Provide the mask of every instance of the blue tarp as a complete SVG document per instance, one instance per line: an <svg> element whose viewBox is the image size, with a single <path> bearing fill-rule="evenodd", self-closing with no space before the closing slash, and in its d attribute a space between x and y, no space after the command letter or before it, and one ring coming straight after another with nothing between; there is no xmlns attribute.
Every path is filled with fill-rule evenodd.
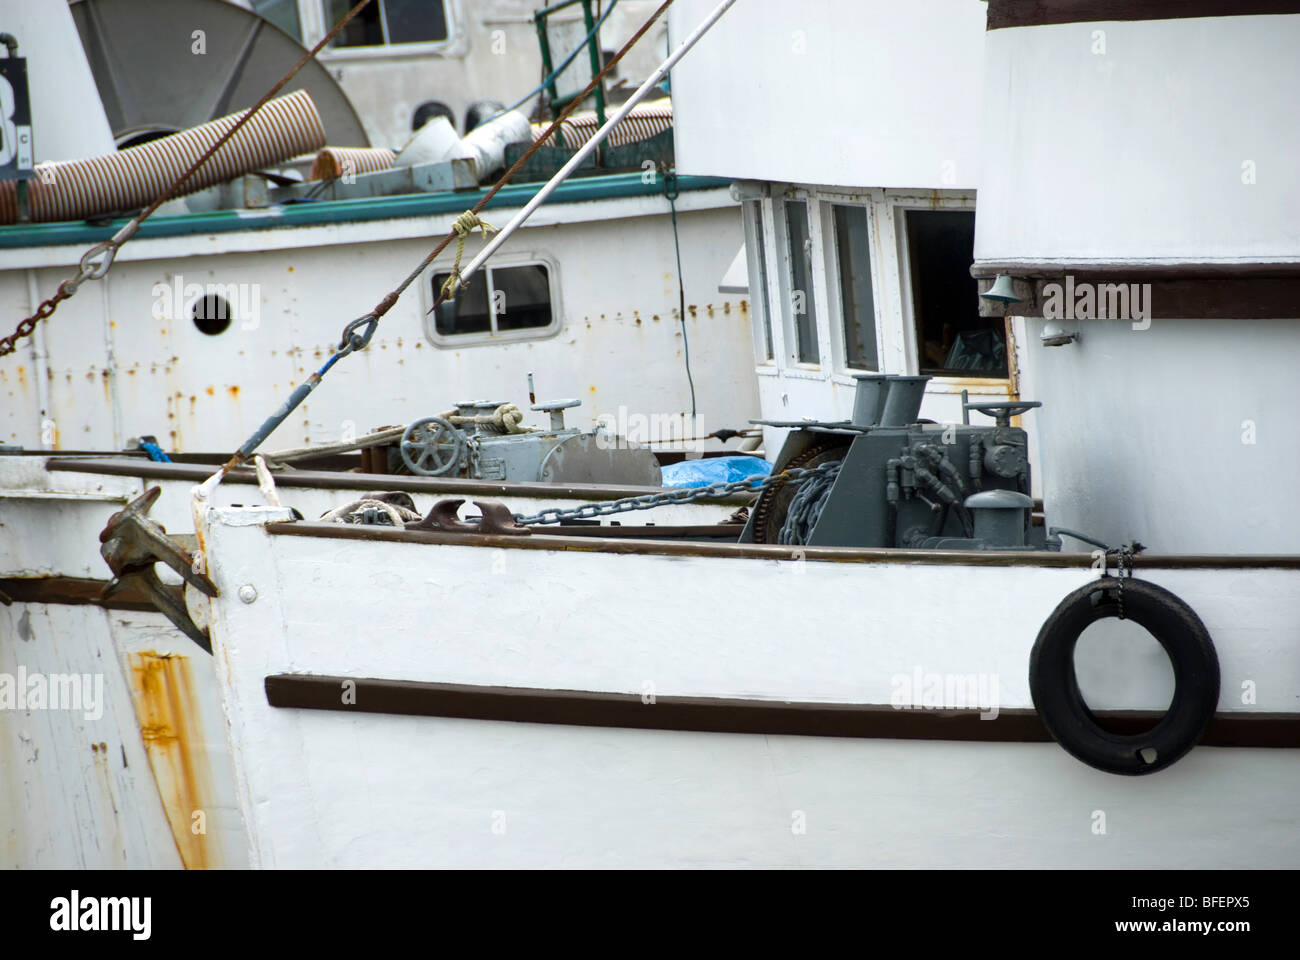
<svg viewBox="0 0 1300 960"><path fill-rule="evenodd" d="M763 459L751 456L725 456L684 460L661 468L662 482L665 487L701 487L716 483L739 481L751 477L762 477L770 474L772 467L771 463Z"/></svg>

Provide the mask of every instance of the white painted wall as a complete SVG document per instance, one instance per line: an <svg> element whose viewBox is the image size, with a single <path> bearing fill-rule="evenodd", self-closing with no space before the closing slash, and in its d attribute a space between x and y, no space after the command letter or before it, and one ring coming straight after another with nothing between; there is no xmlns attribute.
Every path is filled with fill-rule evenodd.
<svg viewBox="0 0 1300 960"><path fill-rule="evenodd" d="M40 449L42 421L54 422L59 449L119 449L131 435L155 434L166 450L233 450L327 357L346 322L365 313L425 255L453 218L446 216L132 241L105 279L87 284L0 366L0 439ZM505 245L493 264L547 259L558 273L563 328L550 338L447 348L433 345L424 334L425 297L413 286L383 321L369 349L344 360L268 442L270 449L339 440L350 422L357 435L377 426L412 422L467 399L527 401L527 372L535 372L539 399L580 398L583 406L569 411L568 422L589 428L600 415L690 413L671 224L664 199L652 196L549 206ZM740 212L724 190L683 193L678 204L691 364L703 434L722 427L740 428L759 411L752 372L747 301L717 294L716 284L741 241ZM175 322L154 318L154 284L170 284L177 274L187 282L258 285L261 324L246 331L240 321L218 336L203 335L186 316ZM52 293L84 246L0 250L0 296L14 319L27 315L33 299L27 274L34 266L38 298ZM503 226L513 210L488 211L488 221ZM43 409L40 379L47 376L50 401ZM466 260L479 248L477 238L466 247Z"/></svg>
<svg viewBox="0 0 1300 960"><path fill-rule="evenodd" d="M1300 257L1300 189L1292 172L1300 149L1300 124L1296 123L1295 91L1300 87L1300 14L1072 24L994 30L987 35L983 145L975 258L994 260L1017 258L1222 260ZM1247 163L1254 164L1254 184L1243 183Z"/></svg>
<svg viewBox="0 0 1300 960"><path fill-rule="evenodd" d="M1038 418L1042 478L1048 524L1073 527L1115 544L1134 538L1162 553L1295 553L1300 542L1300 518L1290 504L1291 478L1300 474L1300 454L1294 418L1295 359L1300 353L1300 324L1290 320L1155 320L1149 330L1135 330L1125 321L1086 321L1070 326L1082 330L1082 340L1064 347L1043 347L1038 339L1045 321L1027 319L1028 361L1043 408L1030 415Z"/></svg>
<svg viewBox="0 0 1300 960"><path fill-rule="evenodd" d="M1300 191L1289 172L1300 149L1293 94L1300 79L1300 14L1073 24L995 30L987 36L983 154L976 236L976 260L1160 263L1294 261L1300 254ZM1285 505L1285 479L1300 470L1294 425L1289 420L1300 332L1297 320L1157 320L1145 331L1121 321L1062 321L1083 335L1079 344L1045 349L1039 341L1044 321L1026 320L1025 373L1044 409L1037 413L1040 470L1048 523L1073 527L1115 544L1133 538L1164 552L1293 553L1300 538L1300 520Z"/></svg>
<svg viewBox="0 0 1300 960"><path fill-rule="evenodd" d="M754 179L853 186L972 188L977 184L985 4L971 0L927 0L923 4L867 0L852 3L811 0L793 6L783 0L746 0L735 5L672 72L677 160L680 172ZM670 40L677 43L715 7L715 0L676 2L670 10Z"/></svg>

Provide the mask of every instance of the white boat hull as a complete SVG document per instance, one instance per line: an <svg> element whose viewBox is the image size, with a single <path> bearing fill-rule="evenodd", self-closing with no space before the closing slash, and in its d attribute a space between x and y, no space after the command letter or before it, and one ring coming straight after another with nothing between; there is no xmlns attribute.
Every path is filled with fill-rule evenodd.
<svg viewBox="0 0 1300 960"><path fill-rule="evenodd" d="M1167 770L1133 779L1085 767L1054 744L740 734L384 714L365 678L450 685L491 695L587 691L618 695L647 712L646 727L675 698L705 697L774 703L892 705L925 712L928 696L899 696L913 674L990 678L998 702L932 704L983 709L990 731L1031 706L1026 665L1039 626L1064 595L1097 576L1089 567L965 562L866 562L843 550L723 549L696 556L651 545L620 553L559 539L424 535L322 537L302 527L268 536L249 511L213 511L204 540L221 597L211 602L212 632L254 865L267 867L568 866L1293 867L1300 863L1300 837L1291 801L1300 785L1300 769L1291 750L1199 747ZM1197 610L1216 641L1222 671L1221 715L1296 713L1300 653L1278 646L1300 614L1300 569L1162 569L1153 565L1140 575L1170 589ZM1163 708L1170 692L1156 655L1107 671L1123 635L1113 632L1079 662L1093 708ZM356 678L353 704L341 678L332 710L270 706L267 676Z"/></svg>
<svg viewBox="0 0 1300 960"><path fill-rule="evenodd" d="M99 553L99 534L111 516L150 486L163 488L152 515L173 535L192 534L191 479L163 479L46 469L45 457L0 457L0 580L32 582L66 594L61 602L20 602L0 606L0 868L232 868L248 866L249 852L213 660L157 611L100 607L93 600L110 573ZM35 676L82 675L98 679L102 692L91 710L48 709L4 702L4 683ZM283 486L281 498L311 518L360 496L360 490L331 486ZM725 518L737 505L719 502L673 505L653 512L660 523L713 524ZM574 489L547 496L543 484L534 491L496 498L527 513L583 503ZM264 498L255 485L227 482L214 491L215 504L256 503ZM441 497L483 495L440 480L440 492L412 495L422 513ZM385 490L399 478L376 476L370 490ZM166 582L180 580L161 564L157 570ZM80 599L65 596L81 586Z"/></svg>

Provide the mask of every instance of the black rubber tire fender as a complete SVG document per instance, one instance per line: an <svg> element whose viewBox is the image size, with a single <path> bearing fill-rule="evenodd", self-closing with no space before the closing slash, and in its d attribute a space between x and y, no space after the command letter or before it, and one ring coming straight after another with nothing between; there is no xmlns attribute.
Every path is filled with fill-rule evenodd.
<svg viewBox="0 0 1300 960"><path fill-rule="evenodd" d="M1175 763L1199 741L1217 706L1220 686L1219 662L1210 634L1194 611L1175 594L1150 582L1128 577L1123 582L1123 616L1143 626L1163 646L1173 667L1176 688L1168 710L1153 729L1134 735L1115 734L1102 727L1086 704L1079 689L1073 658L1078 638L1089 625L1101 619L1120 616L1119 579L1104 577L1068 594L1043 623L1030 655L1029 680L1033 704L1050 735L1071 755L1097 769L1121 775L1147 775Z"/></svg>

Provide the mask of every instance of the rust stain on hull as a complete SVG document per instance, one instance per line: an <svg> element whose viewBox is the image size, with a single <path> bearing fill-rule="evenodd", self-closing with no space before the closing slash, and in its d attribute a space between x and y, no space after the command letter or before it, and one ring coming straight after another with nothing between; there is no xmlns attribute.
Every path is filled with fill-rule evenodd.
<svg viewBox="0 0 1300 960"><path fill-rule="evenodd" d="M130 654L132 692L141 733L172 833L182 861L187 869L202 869L220 865L211 862L204 833L194 833L195 813L202 810L204 822L212 812L210 804L213 794L208 774L209 765L206 749L202 741L199 709L190 672L190 659L184 656L147 651Z"/></svg>

